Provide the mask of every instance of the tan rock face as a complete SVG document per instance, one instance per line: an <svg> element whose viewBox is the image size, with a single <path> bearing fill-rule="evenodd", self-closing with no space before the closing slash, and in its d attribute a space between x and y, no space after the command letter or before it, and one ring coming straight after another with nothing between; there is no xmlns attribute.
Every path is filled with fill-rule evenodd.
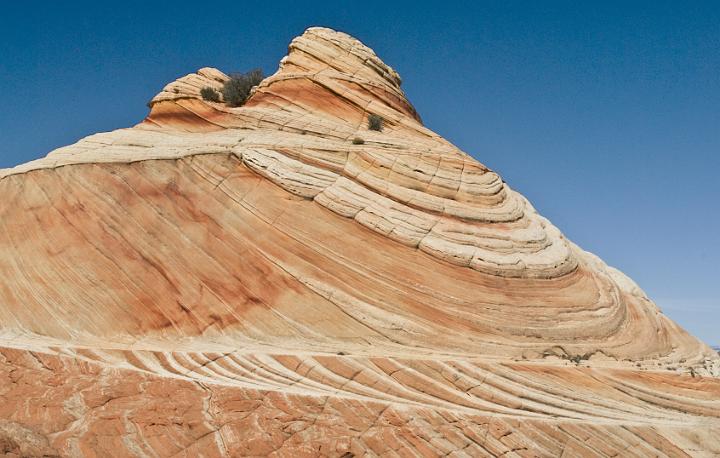
<svg viewBox="0 0 720 458"><path fill-rule="evenodd" d="M425 127L400 88L400 76L359 41L330 29L312 28L293 41L277 73L264 80L242 108L202 100L198 92L205 86L219 88L228 76L208 67L168 85L152 101L149 117L135 127L87 137L40 160L0 172L0 378L0 451L25 456L61 456L414 455L497 456L711 455L720 453L720 363L717 354L665 317L632 280L573 244L496 174ZM385 119L383 132L369 131L366 119L371 112Z"/></svg>

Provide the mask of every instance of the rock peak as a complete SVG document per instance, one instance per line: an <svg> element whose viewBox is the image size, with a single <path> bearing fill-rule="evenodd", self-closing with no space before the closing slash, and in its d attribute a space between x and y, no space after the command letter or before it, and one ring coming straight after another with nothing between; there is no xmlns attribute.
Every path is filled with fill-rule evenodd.
<svg viewBox="0 0 720 458"><path fill-rule="evenodd" d="M400 88L401 80L396 71L386 64L368 47L348 34L323 27L311 27L290 42L287 55L281 59L277 72L262 81L245 106L250 107L271 107L286 101L311 113L321 113L357 122L371 111L389 120L399 120L401 116L420 123L420 118ZM227 118L236 117L231 113L241 113L244 108L228 109L220 104L208 104L203 102L199 91L204 87L220 88L229 77L218 69L204 68L182 77L166 86L150 102L151 112L146 121L168 126L175 115L178 127L188 129L192 123L190 112L207 112L209 108L203 108L202 104L211 105L213 111L231 114ZM184 100L181 108L167 104L157 107L160 103ZM197 118L197 129L215 128ZM238 128L237 123L227 119L228 123Z"/></svg>
<svg viewBox="0 0 720 458"><path fill-rule="evenodd" d="M373 50L357 39L346 33L323 27L310 27L301 35L292 40L289 46L288 55L281 62L281 71L294 52L301 52L314 57L319 65L315 68L319 71L327 70L329 66L349 76L362 78L368 81L382 82L400 90L401 79L397 72L378 57ZM344 65L337 66L338 62Z"/></svg>

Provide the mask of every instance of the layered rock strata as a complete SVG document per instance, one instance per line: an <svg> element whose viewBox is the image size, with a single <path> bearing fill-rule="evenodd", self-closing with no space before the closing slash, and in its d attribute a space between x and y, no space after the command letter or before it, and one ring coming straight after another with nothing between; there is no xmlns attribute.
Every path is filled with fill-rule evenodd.
<svg viewBox="0 0 720 458"><path fill-rule="evenodd" d="M0 299L1 449L18 454L170 456L305 455L604 456L710 456L720 451L719 355L667 318L632 280L572 243L495 173L424 126L401 90L399 75L359 41L329 29L311 28L292 42L279 70L256 87L246 105L235 109L200 98L202 87L220 88L228 76L209 67L170 83L152 101L149 117L135 127L93 135L37 161L0 171ZM386 119L382 133L367 128L369 113Z"/></svg>

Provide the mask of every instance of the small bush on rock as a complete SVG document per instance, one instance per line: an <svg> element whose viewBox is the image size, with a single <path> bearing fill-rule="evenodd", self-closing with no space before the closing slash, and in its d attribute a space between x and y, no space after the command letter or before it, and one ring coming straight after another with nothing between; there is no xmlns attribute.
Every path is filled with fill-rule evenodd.
<svg viewBox="0 0 720 458"><path fill-rule="evenodd" d="M368 117L368 128L371 130L377 131L379 132L383 130L384 119L379 115L375 114L370 114Z"/></svg>
<svg viewBox="0 0 720 458"><path fill-rule="evenodd" d="M242 106L249 97L251 89L262 81L263 77L262 70L256 69L245 73L235 73L230 75L232 78L225 83L222 90L223 97L227 105L234 107Z"/></svg>
<svg viewBox="0 0 720 458"><path fill-rule="evenodd" d="M363 139L359 137L356 137L352 139L352 144L357 145L361 145L365 143Z"/></svg>
<svg viewBox="0 0 720 458"><path fill-rule="evenodd" d="M200 93L203 99L204 100L214 102L219 102L220 100L220 94L214 89L210 87L205 87L201 89Z"/></svg>

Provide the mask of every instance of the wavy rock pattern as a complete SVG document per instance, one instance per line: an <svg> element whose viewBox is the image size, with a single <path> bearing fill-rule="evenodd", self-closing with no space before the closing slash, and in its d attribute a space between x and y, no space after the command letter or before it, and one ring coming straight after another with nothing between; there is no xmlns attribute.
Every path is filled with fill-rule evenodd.
<svg viewBox="0 0 720 458"><path fill-rule="evenodd" d="M22 455L103 456L369 455L540 456L696 456L720 454L720 360L716 353L665 317L632 280L576 246L496 174L425 127L400 88L400 76L359 41L330 29L312 28L293 41L277 73L262 81L244 107L234 108L200 99L201 87L220 87L228 76L208 67L170 84L152 100L149 117L133 128L93 135L38 160L0 172L0 324L0 397L0 450ZM386 119L384 132L367 130L367 114L377 113Z"/></svg>

